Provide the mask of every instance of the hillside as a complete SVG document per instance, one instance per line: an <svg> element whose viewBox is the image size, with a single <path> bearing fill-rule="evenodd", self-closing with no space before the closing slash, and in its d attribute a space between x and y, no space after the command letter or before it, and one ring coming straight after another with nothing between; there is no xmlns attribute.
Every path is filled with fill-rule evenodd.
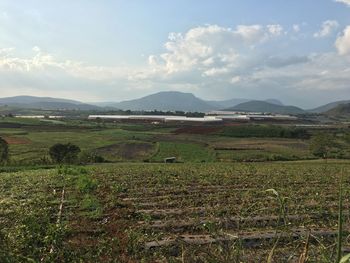
<svg viewBox="0 0 350 263"><path fill-rule="evenodd" d="M257 112L274 113L285 114L299 114L304 113L304 110L300 108L293 106L287 106L274 104L264 101L251 101L243 103L227 109L226 110L232 111L236 111Z"/></svg>
<svg viewBox="0 0 350 263"><path fill-rule="evenodd" d="M331 109L324 113L327 115L333 117L346 117L346 118L350 117L350 103L346 103L338 105L337 106Z"/></svg>
<svg viewBox="0 0 350 263"><path fill-rule="evenodd" d="M205 101L214 107L220 109L230 108L238 105L244 103L251 101L250 99L241 98L238 98L234 99L225 100L219 101L221 100L215 101ZM279 100L275 99L266 99L268 100L263 100L269 103L279 105L284 105Z"/></svg>
<svg viewBox="0 0 350 263"><path fill-rule="evenodd" d="M206 101L207 103L211 105L215 108L218 109L222 109L236 106L237 105L246 102L250 101L248 100L250 99L238 98L237 99L221 100L210 100Z"/></svg>
<svg viewBox="0 0 350 263"><path fill-rule="evenodd" d="M196 97L190 93L186 93L171 91L167 92L161 92L146 96L139 99L124 101L110 105L120 109L127 110L148 110L177 111L209 111L214 109L215 107L204 101Z"/></svg>
<svg viewBox="0 0 350 263"><path fill-rule="evenodd" d="M77 101L73 100L57 98L47 97L26 96L25 96L16 96L12 97L8 97L0 98L0 104L5 104L9 105L16 104L29 104L41 102L48 102L63 103L82 104L82 102Z"/></svg>
<svg viewBox="0 0 350 263"><path fill-rule="evenodd" d="M56 98L46 97L24 96L16 96L13 97L0 98L0 105L5 105L13 107L29 109L42 109L53 110L57 109L78 110L100 110L101 108L97 106L83 103L78 101L73 100Z"/></svg>
<svg viewBox="0 0 350 263"><path fill-rule="evenodd" d="M313 109L307 110L310 112L317 113L321 113L326 112L342 104L350 103L350 100L343 100L341 101L337 101L323 105Z"/></svg>
<svg viewBox="0 0 350 263"><path fill-rule="evenodd" d="M277 105L283 106L284 105L280 100L274 99L265 99L267 100L263 100L266 102Z"/></svg>

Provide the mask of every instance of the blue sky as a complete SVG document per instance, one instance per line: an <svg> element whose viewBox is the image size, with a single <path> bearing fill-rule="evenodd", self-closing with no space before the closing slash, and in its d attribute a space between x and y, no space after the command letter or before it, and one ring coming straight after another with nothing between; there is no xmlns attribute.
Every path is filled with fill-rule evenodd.
<svg viewBox="0 0 350 263"><path fill-rule="evenodd" d="M333 100L350 98L350 0L248 0L242 1L176 0L136 0L132 1L54 0L50 1L34 0L19 1L15 0L1 0L0 8L0 96L26 95L51 96L78 99L85 101L116 101L143 96L157 91L174 90L189 92L206 99L221 99L242 97L256 99L277 98L288 104L311 107Z"/></svg>

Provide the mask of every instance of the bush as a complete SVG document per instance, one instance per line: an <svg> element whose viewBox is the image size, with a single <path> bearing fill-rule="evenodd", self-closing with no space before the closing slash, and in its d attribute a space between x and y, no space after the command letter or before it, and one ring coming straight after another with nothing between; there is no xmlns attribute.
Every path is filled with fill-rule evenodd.
<svg viewBox="0 0 350 263"><path fill-rule="evenodd" d="M0 164L7 162L9 157L9 149L8 144L5 140L0 137Z"/></svg>
<svg viewBox="0 0 350 263"><path fill-rule="evenodd" d="M98 184L97 180L92 178L89 176L85 174L81 175L80 175L77 181L77 189L82 193L90 193L96 190L98 186Z"/></svg>
<svg viewBox="0 0 350 263"><path fill-rule="evenodd" d="M58 143L49 148L49 153L51 158L54 162L59 163L73 163L77 161L78 157L78 155L81 151L79 147L75 145L70 143L66 144L62 144Z"/></svg>
<svg viewBox="0 0 350 263"><path fill-rule="evenodd" d="M79 158L81 163L85 164L88 163L103 163L107 161L101 156L94 152L82 152L82 153Z"/></svg>
<svg viewBox="0 0 350 263"><path fill-rule="evenodd" d="M320 133L312 137L310 144L310 149L313 155L314 155L318 157L326 158L330 156L329 155L334 144L334 138L332 135L324 133Z"/></svg>

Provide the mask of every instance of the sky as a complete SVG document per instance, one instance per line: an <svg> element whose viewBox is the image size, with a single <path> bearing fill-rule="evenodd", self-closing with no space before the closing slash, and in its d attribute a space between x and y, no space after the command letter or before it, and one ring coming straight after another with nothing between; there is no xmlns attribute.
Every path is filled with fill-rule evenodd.
<svg viewBox="0 0 350 263"><path fill-rule="evenodd" d="M91 102L133 99L157 92L172 90L192 93L203 99L218 100L236 98L260 99L275 98L287 104L310 108L336 100L350 99L350 0L215 0L88 0L0 0L0 97L23 95L59 97Z"/></svg>

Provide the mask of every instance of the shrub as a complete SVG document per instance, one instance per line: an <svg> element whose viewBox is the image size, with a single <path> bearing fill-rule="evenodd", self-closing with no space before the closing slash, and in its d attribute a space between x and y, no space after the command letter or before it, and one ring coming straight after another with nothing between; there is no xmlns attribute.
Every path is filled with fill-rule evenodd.
<svg viewBox="0 0 350 263"><path fill-rule="evenodd" d="M9 157L9 151L8 144L5 140L0 137L0 164L3 163L7 162Z"/></svg>
<svg viewBox="0 0 350 263"><path fill-rule="evenodd" d="M75 145L70 143L66 144L62 144L58 143L49 148L49 153L51 158L54 162L59 163L73 163L77 161L78 157L78 155L81 151L79 147Z"/></svg>
<svg viewBox="0 0 350 263"><path fill-rule="evenodd" d="M334 138L332 135L324 133L320 133L312 137L310 144L310 149L313 155L317 156L318 157L326 158L329 157L329 154L334 144Z"/></svg>
<svg viewBox="0 0 350 263"><path fill-rule="evenodd" d="M90 193L97 189L98 185L97 180L92 178L89 176L85 174L81 175L80 175L77 181L77 189L82 193Z"/></svg>
<svg viewBox="0 0 350 263"><path fill-rule="evenodd" d="M107 161L101 156L94 152L85 152L87 151L81 153L80 158L79 158L81 163L103 163Z"/></svg>

